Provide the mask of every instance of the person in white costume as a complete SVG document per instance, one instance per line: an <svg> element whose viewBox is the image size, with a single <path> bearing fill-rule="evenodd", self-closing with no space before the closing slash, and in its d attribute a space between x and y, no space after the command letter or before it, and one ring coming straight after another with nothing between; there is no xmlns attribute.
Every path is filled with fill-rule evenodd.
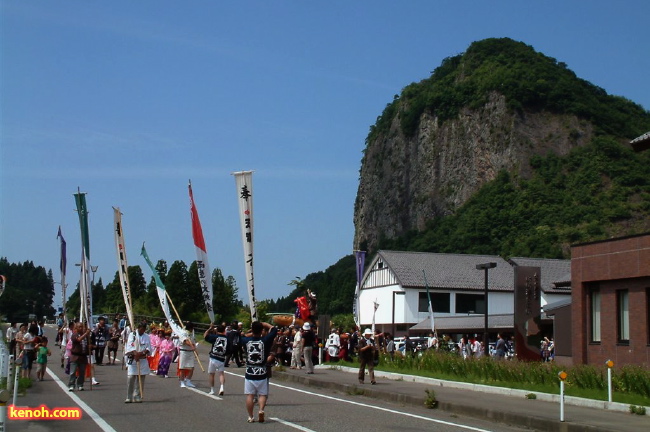
<svg viewBox="0 0 650 432"><path fill-rule="evenodd" d="M151 351L151 344L149 335L145 333L146 323L140 323L136 331L130 334L125 345L125 357L127 361L127 397L124 403L129 403L133 402L138 403L142 402L142 396L145 380L150 371L147 360L147 356Z"/></svg>

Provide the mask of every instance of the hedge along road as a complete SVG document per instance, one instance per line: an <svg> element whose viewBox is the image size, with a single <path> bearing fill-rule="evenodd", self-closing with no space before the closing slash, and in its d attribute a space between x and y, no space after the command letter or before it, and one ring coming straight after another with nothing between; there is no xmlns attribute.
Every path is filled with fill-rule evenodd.
<svg viewBox="0 0 650 432"><path fill-rule="evenodd" d="M60 366L60 349L51 342L51 353L45 382L35 381L26 396L18 398L17 406L36 407L44 404L48 409L78 407L83 409L82 420L13 420L8 423L9 430L24 431L57 430L74 431L130 431L143 429L208 431L216 429L249 427L245 407L243 368L227 368L224 397L209 396L208 374L196 367L193 380L197 389L181 389L175 376L167 379L155 376L147 376L144 388L144 402L140 404L125 404L126 390L126 372L120 364L97 366L95 375L100 384L91 390L87 382L83 392L67 392L68 377ZM325 389L316 389L296 384L275 383L271 378L269 402L266 409L266 424L260 425L269 430L288 430L340 432L351 427L374 431L417 430L462 431L522 430L480 420L455 418L447 413L437 410L398 405L359 396L338 393ZM203 344L199 348L200 359L207 369L208 346ZM46 331L50 341L54 341L54 330L50 327ZM169 372L174 375L177 369L174 363Z"/></svg>

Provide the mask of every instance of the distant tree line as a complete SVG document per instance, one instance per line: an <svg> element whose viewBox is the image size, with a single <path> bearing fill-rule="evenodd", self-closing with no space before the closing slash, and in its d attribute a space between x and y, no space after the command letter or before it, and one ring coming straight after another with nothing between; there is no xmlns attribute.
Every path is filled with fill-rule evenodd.
<svg viewBox="0 0 650 432"><path fill-rule="evenodd" d="M47 271L43 266L35 266L31 260L23 263L9 263L6 257L1 257L0 262L0 274L4 275L7 279L5 291L0 298L0 313L9 321L23 322L28 320L30 314L42 321L44 315L50 320L55 312L53 307L54 289L54 282L51 270Z"/></svg>
<svg viewBox="0 0 650 432"><path fill-rule="evenodd" d="M156 265L156 269L172 301L182 320L207 323L209 320L204 303L200 286L196 261L192 262L189 269L183 261L175 261L168 269L166 261L160 259ZM232 276L224 277L219 268L212 271L213 301L213 308L215 312L215 321L220 322L224 321L229 322L245 314L242 310L244 305L238 298L238 289L235 280ZM140 266L129 266L128 271L134 314L157 316L163 316L153 276L148 284ZM97 282L92 284L93 302L93 314L112 313L125 313L125 307L119 275L116 271L113 281L104 287L101 278ZM66 307L71 317L80 310L80 304L79 285L69 297Z"/></svg>

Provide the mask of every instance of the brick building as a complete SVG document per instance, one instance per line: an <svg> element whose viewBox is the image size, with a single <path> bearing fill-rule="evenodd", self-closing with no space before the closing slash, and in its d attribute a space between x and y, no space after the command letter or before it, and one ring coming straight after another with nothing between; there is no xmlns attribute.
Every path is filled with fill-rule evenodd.
<svg viewBox="0 0 650 432"><path fill-rule="evenodd" d="M602 364L610 358L616 365L635 364L650 367L650 233L575 245L572 248L571 266L573 347L572 352L574 363Z"/></svg>

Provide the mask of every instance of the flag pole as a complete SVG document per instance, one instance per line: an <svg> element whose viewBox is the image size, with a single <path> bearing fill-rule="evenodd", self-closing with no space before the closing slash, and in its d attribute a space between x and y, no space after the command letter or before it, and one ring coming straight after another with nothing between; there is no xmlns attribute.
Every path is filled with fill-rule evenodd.
<svg viewBox="0 0 650 432"><path fill-rule="evenodd" d="M427 290L428 308L429 316L430 320L431 330L436 340L438 339L437 334L437 332L435 328L433 310L433 305L432 305L430 293L428 283L426 278L426 274L424 268L423 270L423 274L425 285Z"/></svg>

